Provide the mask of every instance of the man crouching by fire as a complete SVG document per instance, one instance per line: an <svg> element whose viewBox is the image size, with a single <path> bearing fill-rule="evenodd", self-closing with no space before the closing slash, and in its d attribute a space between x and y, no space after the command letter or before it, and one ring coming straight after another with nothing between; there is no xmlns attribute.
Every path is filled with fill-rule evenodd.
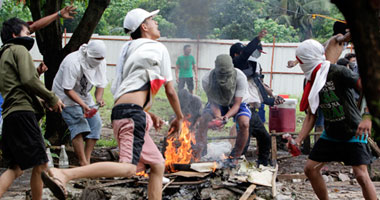
<svg viewBox="0 0 380 200"><path fill-rule="evenodd" d="M196 135L195 158L199 159L207 153L207 138L208 124L211 120L216 119L223 121L224 125L232 116L236 124L237 132L238 132L235 145L230 154L229 158L236 159L240 157L248 138L249 130L249 121L251 117L251 112L246 103L245 102L245 96L247 92L248 85L246 77L242 71L234 67L230 56L226 54L220 54L215 61L215 68L203 76L202 81L202 86L208 98L208 102L203 112L198 131Z"/></svg>

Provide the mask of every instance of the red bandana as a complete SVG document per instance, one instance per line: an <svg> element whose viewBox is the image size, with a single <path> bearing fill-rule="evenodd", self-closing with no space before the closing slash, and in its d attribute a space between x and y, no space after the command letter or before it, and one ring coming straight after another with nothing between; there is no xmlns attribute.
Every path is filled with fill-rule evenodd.
<svg viewBox="0 0 380 200"><path fill-rule="evenodd" d="M300 103L300 111L306 111L309 106L308 95L309 97L310 92L316 76L316 74L321 67L322 62L314 69L311 76L311 80L309 80L304 88L304 92Z"/></svg>

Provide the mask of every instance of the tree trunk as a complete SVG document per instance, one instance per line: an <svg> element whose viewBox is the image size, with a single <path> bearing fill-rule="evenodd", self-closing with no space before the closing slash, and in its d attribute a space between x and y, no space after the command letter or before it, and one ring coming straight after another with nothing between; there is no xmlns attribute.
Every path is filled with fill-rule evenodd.
<svg viewBox="0 0 380 200"><path fill-rule="evenodd" d="M288 0L281 0L281 6L282 10L281 11L281 15L287 15L288 5Z"/></svg>
<svg viewBox="0 0 380 200"><path fill-rule="evenodd" d="M51 90L54 78L64 57L70 53L77 50L82 44L88 42L100 19L104 11L110 3L110 0L90 0L87 8L81 21L73 34L69 43L62 49L62 28L60 20L55 21L46 27L36 32L37 43L41 54L45 63L49 69L45 74L45 86L50 90ZM46 123L46 130L45 137L49 139L54 138L56 139L51 139L52 144L61 143L61 139L63 138L67 128L60 114L49 112L47 112ZM44 10L41 10L40 2L41 1L30 1L30 9L32 13L33 20L35 21L41 18L41 11L47 16L56 12L62 7L62 0L46 0L44 7L43 5Z"/></svg>
<svg viewBox="0 0 380 200"><path fill-rule="evenodd" d="M379 0L369 0L365 1L351 0L332 0L337 6L343 14L346 20L352 36L352 40L354 44L361 78L363 86L363 90L367 101L368 107L373 118L373 127L376 133L380 133L380 97L379 99L380 91L380 45L379 22L378 15L379 5Z"/></svg>

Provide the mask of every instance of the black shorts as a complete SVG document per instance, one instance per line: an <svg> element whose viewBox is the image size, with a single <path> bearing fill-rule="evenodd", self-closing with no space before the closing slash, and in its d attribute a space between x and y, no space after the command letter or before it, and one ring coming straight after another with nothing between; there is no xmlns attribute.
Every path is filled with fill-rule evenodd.
<svg viewBox="0 0 380 200"><path fill-rule="evenodd" d="M178 90L184 89L185 85L186 82L187 85L187 90L188 88L189 92L192 92L194 89L194 84L193 77L190 77L186 78L179 78Z"/></svg>
<svg viewBox="0 0 380 200"><path fill-rule="evenodd" d="M367 165L371 163L371 158L369 148L367 144L361 143L341 142L337 142L331 141L321 138L320 138L314 146L309 156L309 159L318 162L329 162L333 161L342 162L346 165L354 166L361 165Z"/></svg>
<svg viewBox="0 0 380 200"><path fill-rule="evenodd" d="M47 158L44 140L34 112L30 111L18 111L10 114L3 119L2 145L3 157L5 161L9 168L15 168L13 167L18 166L23 170L37 166L48 162L48 158Z"/></svg>

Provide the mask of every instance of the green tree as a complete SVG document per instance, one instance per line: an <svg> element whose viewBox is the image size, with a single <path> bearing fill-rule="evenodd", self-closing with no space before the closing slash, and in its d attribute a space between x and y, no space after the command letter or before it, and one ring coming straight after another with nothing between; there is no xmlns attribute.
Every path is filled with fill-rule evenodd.
<svg viewBox="0 0 380 200"><path fill-rule="evenodd" d="M277 23L290 25L299 30L301 41L313 37L313 23L312 14L321 14L328 15L332 4L327 1L329 0L269 0L265 1L266 6L266 10L270 13L270 18L274 19Z"/></svg>
<svg viewBox="0 0 380 200"><path fill-rule="evenodd" d="M276 38L276 42L299 42L299 38L297 32L292 26L288 27L285 25L281 25L277 24L274 20L270 19L267 20L263 19L259 19L255 21L255 25L254 26L255 32L259 32L260 30L265 29L269 32L268 33L262 40L265 42L272 42L273 40L273 34Z"/></svg>
<svg viewBox="0 0 380 200"><path fill-rule="evenodd" d="M232 39L249 40L253 38L253 36L258 34L258 31L254 30L254 23L256 19L257 19L265 13L261 8L262 3L250 0L227 0L223 1L216 1L212 4L211 9L211 16L210 20L212 32L209 38Z"/></svg>
<svg viewBox="0 0 380 200"><path fill-rule="evenodd" d="M31 15L29 8L25 6L21 3L17 3L12 0L4 0L2 6L2 7L0 10L0 29L2 26L2 22L13 17L17 17L25 21L31 21L32 18Z"/></svg>
<svg viewBox="0 0 380 200"><path fill-rule="evenodd" d="M326 19L327 18L316 17L313 21L313 30L312 28L314 39L315 39L322 43L326 42L332 35L333 33L333 25L335 22L334 20ZM344 18L342 14L334 4L332 7L331 5L329 17L342 20Z"/></svg>

